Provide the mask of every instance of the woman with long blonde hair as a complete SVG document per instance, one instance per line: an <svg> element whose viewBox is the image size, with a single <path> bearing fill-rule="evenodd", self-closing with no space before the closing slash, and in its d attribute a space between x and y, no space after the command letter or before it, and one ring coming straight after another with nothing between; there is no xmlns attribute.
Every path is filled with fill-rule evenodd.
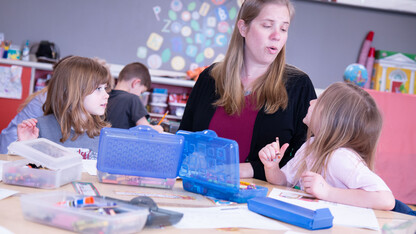
<svg viewBox="0 0 416 234"><path fill-rule="evenodd" d="M223 61L212 65L201 73L189 97L179 129L190 131L214 130L221 137L236 140L239 146L240 177L245 178L252 177L265 180L264 168L258 156L259 150L278 136L282 141L291 145L279 166L285 165L293 156L296 151L306 139L307 128L301 120L306 113L309 105L309 101L316 98L313 85L307 74L293 66L286 64L285 57L286 44L290 23L294 13L294 8L289 0L245 0L240 9L226 55Z"/></svg>
<svg viewBox="0 0 416 234"><path fill-rule="evenodd" d="M395 204L395 199L391 191L382 179L372 171L374 162L375 153L382 126L382 117L373 98L364 90L354 84L339 82L331 85L324 91L318 99L312 101L303 123L309 126L308 139L292 159L281 170L278 165L281 156L289 145L285 144L280 148L278 140L266 146L259 152L259 156L264 164L267 181L273 184L283 185L292 187L297 186L319 199L356 206L387 210L391 210Z"/></svg>

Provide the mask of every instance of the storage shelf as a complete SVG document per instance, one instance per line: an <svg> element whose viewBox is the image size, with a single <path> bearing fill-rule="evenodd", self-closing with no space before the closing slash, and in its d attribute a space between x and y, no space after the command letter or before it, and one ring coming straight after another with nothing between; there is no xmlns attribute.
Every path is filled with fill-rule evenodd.
<svg viewBox="0 0 416 234"><path fill-rule="evenodd" d="M170 78L165 76L180 77L185 77L186 75L185 73L169 71L158 70L154 70L150 69L151 79L152 83L170 85L175 86L188 87L192 88L196 82L192 80L188 80L177 78ZM30 67L36 69L43 70L52 71L54 65L47 63L43 63L30 61L26 61L6 59L0 59L0 64L4 64L21 66ZM110 71L113 77L118 77L119 72L121 71L124 66L116 64L108 64L110 68Z"/></svg>
<svg viewBox="0 0 416 234"><path fill-rule="evenodd" d="M180 116L172 115L168 115L164 118L166 119L170 119L181 120L181 117ZM152 117L161 118L165 115L163 114L149 113L149 115Z"/></svg>

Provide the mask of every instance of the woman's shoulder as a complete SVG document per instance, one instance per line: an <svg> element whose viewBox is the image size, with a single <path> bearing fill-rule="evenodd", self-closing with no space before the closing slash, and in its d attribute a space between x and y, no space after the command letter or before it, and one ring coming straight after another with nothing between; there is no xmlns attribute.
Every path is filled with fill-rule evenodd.
<svg viewBox="0 0 416 234"><path fill-rule="evenodd" d="M310 79L307 73L306 73L300 69L292 65L286 63L285 70L286 83L290 88L290 86L294 86L299 87L299 86L306 87L313 87L312 81Z"/></svg>

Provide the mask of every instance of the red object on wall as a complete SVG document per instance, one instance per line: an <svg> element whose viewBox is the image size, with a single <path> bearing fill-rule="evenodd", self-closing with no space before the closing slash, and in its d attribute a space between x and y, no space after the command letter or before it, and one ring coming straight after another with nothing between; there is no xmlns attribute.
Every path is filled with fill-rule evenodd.
<svg viewBox="0 0 416 234"><path fill-rule="evenodd" d="M25 67L23 66L21 79L22 87L22 97L21 99L17 99L1 98L0 96L0 130L1 130L7 127L10 122L14 117L17 113L17 110L21 103L23 103L25 99L29 96L30 83L31 75L31 67ZM1 66L6 67L10 67L11 65L2 64Z"/></svg>

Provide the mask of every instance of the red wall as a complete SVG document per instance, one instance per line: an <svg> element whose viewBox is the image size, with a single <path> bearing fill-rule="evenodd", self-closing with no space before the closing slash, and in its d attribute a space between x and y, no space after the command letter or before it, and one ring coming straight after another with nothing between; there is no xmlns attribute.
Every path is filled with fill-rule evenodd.
<svg viewBox="0 0 416 234"><path fill-rule="evenodd" d="M22 84L22 97L21 99L17 99L1 98L0 96L0 128L1 130L7 127L7 126L17 113L17 110L20 104L26 99L30 92L29 93L30 84L31 72L31 68L29 67L23 67L21 80ZM12 65L8 65L2 64L1 66L5 67L9 67Z"/></svg>

